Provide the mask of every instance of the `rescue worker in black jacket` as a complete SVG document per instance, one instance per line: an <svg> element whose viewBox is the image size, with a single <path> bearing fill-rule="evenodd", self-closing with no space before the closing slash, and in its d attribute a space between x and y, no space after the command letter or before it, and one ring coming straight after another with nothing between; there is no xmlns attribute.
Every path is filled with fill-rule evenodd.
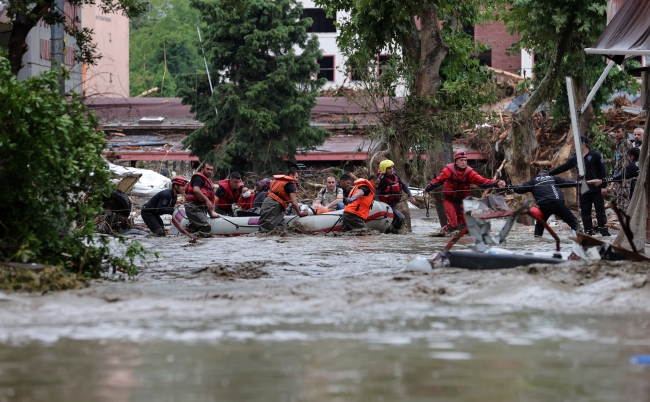
<svg viewBox="0 0 650 402"><path fill-rule="evenodd" d="M412 203L416 201L409 188L394 171L394 163L387 159L379 163L379 185L376 191L375 199L388 204L392 209L394 218L392 224L393 229L397 231L401 228L406 218L397 208L398 203L401 202L402 192L406 193Z"/></svg>
<svg viewBox="0 0 650 402"><path fill-rule="evenodd" d="M623 185L627 185L624 183L629 180L630 191L629 192L629 198L632 198L636 183L636 179L639 174L639 162L640 148L631 148L627 153L627 155L629 162L624 170L604 179L595 179L588 181L589 184L598 185L602 183L619 182Z"/></svg>
<svg viewBox="0 0 650 402"><path fill-rule="evenodd" d="M172 188L164 190L158 193L145 203L142 209L141 214L143 220L145 224L155 236L165 236L165 232L163 222L160 216L165 214L172 215L179 194L184 194L185 190L185 186L188 180L181 176L176 176L172 181Z"/></svg>
<svg viewBox="0 0 650 402"><path fill-rule="evenodd" d="M585 193L579 195L579 203L581 212L581 216L585 232L590 235L594 234L593 222L591 217L592 203L595 209L598 225L597 229L602 236L611 236L606 227L607 217L605 212L604 197L607 193L606 185L602 184L599 185L589 184L589 190ZM581 152L583 157L585 169L585 178L587 181L595 179L603 179L607 176L604 162L602 156L597 152L589 148L589 139L585 136L580 136L582 145ZM577 158L574 154L567 162L551 170L548 175L554 176L567 171L572 168L577 168Z"/></svg>
<svg viewBox="0 0 650 402"><path fill-rule="evenodd" d="M536 202L538 207L542 211L544 221L547 221L551 215L554 215L568 224L572 229L577 231L579 228L579 222L567 206L562 191L558 188L564 188L573 187L577 184L575 180L568 180L555 176L549 176L548 171L544 170L539 172L538 176L519 186L509 186L508 189L520 194L531 192ZM544 227L540 222L536 222L534 233L535 237L541 237L544 231Z"/></svg>

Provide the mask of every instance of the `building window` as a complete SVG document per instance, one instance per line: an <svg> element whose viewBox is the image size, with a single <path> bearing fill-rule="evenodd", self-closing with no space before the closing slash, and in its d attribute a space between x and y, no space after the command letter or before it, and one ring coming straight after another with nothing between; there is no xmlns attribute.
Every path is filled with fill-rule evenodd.
<svg viewBox="0 0 650 402"><path fill-rule="evenodd" d="M381 76L383 72L383 67L388 63L392 56L393 55L387 54L380 54L378 57L378 63L377 76Z"/></svg>
<svg viewBox="0 0 650 402"><path fill-rule="evenodd" d="M478 55L479 65L484 65L490 67L492 66L492 49L483 52Z"/></svg>
<svg viewBox="0 0 650 402"><path fill-rule="evenodd" d="M307 18L311 18L313 22L312 26L307 28L307 32L320 33L336 33L336 28L334 23L336 19L336 14L334 14L333 18L327 18L325 11L319 8L305 8L301 17L301 19Z"/></svg>
<svg viewBox="0 0 650 402"><path fill-rule="evenodd" d="M73 47L67 46L65 47L64 58L64 64L70 66L74 66L75 64L75 48Z"/></svg>
<svg viewBox="0 0 650 402"><path fill-rule="evenodd" d="M353 67L350 67L350 73L349 77L350 81L362 81L364 78L357 68Z"/></svg>
<svg viewBox="0 0 650 402"><path fill-rule="evenodd" d="M40 58L46 60L50 60L51 56L51 44L50 40L44 39L40 39Z"/></svg>
<svg viewBox="0 0 650 402"><path fill-rule="evenodd" d="M325 78L329 81L334 81L335 73L335 57L332 55L328 55L316 60L320 67L320 71L317 75L317 79Z"/></svg>
<svg viewBox="0 0 650 402"><path fill-rule="evenodd" d="M475 39L475 27L471 25L463 25L462 29L467 35L473 39Z"/></svg>

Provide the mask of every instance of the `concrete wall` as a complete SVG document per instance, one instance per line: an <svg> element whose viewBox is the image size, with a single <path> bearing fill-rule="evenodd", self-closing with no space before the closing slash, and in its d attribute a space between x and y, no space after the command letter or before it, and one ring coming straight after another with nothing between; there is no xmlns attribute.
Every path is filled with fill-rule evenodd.
<svg viewBox="0 0 650 402"><path fill-rule="evenodd" d="M114 97L129 97L129 19L120 13L112 14L103 14L96 5L84 5L82 9L82 15L84 26L93 30L95 34L93 40L97 45L97 51L103 56L94 66L84 65L83 91L86 96L99 95Z"/></svg>
<svg viewBox="0 0 650 402"><path fill-rule="evenodd" d="M24 67L19 72L17 78L22 80L39 75L51 68L50 54L51 52L51 28L42 21L28 33L26 42L28 46L28 50L23 56ZM65 85L66 92L81 92L82 74L82 65L74 60L74 55L76 48L76 42L73 37L66 35L66 42L65 65L70 71L70 79L66 80Z"/></svg>

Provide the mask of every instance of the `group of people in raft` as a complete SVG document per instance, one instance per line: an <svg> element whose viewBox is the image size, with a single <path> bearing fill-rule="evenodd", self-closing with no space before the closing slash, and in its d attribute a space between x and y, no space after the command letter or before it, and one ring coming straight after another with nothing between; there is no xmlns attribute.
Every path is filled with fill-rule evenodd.
<svg viewBox="0 0 650 402"><path fill-rule="evenodd" d="M211 236L210 220L233 214L233 204L245 210L252 205L258 206L254 211L259 213L259 228L261 232L269 232L282 224L284 215L292 209L301 217L309 214L300 207L296 195L299 171L291 167L284 175L275 175L273 180L266 179L257 183L255 200L243 184L239 173L232 172L227 179L219 181L216 192L212 180L213 164L205 162L200 171L194 173L189 181L180 175L172 180L172 188L158 193L145 204L142 210L142 218L153 234L164 237L165 233L160 214L172 214L179 194L186 193L185 210L190 223L189 231L199 236ZM402 199L402 193L406 194L411 202L415 201L408 187L394 171L394 163L388 159L380 163L378 173L355 181L352 187L349 175L342 176L339 185L341 202L328 202L327 206L343 209L342 222L344 231L367 229L365 222L375 199L388 204L392 209L394 216L392 228L399 231L406 218L397 208ZM502 180L493 180L483 177L467 164L467 154L463 151L456 151L454 157L455 162L445 166L440 174L427 185L424 191L429 193L442 185L443 204L448 223L441 230L440 234L451 234L467 225L463 213L462 200L470 196L471 184L484 189L496 187L505 189L506 183ZM519 193L531 192L539 208L533 211L546 222L552 214L566 222L573 230L578 230L578 220L565 204L563 194L558 188L576 186L576 181L563 179L543 170L537 176L521 186L508 186L509 190ZM600 155L587 158L590 151L587 141L583 154L587 163L592 161L595 168L586 170L591 193L580 199L581 208L587 209L587 202L595 204L598 214L600 205L596 195L600 196L600 188L610 182L620 180L620 177L604 177L604 166ZM575 156L565 164L555 169L552 173L561 173L576 165ZM591 205L588 205L589 216L587 221L583 213L583 224L588 231L592 229L591 214ZM544 227L538 222L535 229L535 236L542 236ZM605 228L601 226L601 235L609 235ZM326 213L330 210L321 206Z"/></svg>

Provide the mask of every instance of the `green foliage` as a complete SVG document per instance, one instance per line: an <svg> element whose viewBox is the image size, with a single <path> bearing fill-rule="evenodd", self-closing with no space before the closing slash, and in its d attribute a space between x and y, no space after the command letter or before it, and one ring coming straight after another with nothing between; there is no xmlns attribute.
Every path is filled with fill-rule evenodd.
<svg viewBox="0 0 650 402"><path fill-rule="evenodd" d="M154 87L159 87L158 96L165 97L175 97L180 84L177 78L178 74L194 74L198 71L205 72L203 62L199 55L196 44L198 40L196 27L199 23L199 12L195 9L191 8L187 0L149 0L150 9L145 13L133 19L130 25L130 90L131 96L135 96ZM165 73L165 58L167 70Z"/></svg>
<svg viewBox="0 0 650 402"><path fill-rule="evenodd" d="M449 33L462 31L462 26L471 26L491 20L495 11L501 8L503 2L498 0L464 1L444 0L440 1L400 0L315 0L315 4L325 9L329 14L345 12L347 16L338 23L339 36L336 41L343 54L357 58L361 61L374 59L378 53L401 54L408 58L404 50L407 41L420 36L421 32L417 27L414 19L423 9L434 8L437 12L446 36L445 41L450 40Z"/></svg>
<svg viewBox="0 0 650 402"><path fill-rule="evenodd" d="M385 96L393 97L390 102L400 102L394 95L405 96L404 107L395 112L377 108L368 111L379 116L380 125L370 128L374 139L389 144L391 158L397 159L398 164L406 163L411 152L418 154L433 150L448 150L445 155L450 159L452 134L461 134L463 128L472 127L483 122L486 116L480 109L482 105L496 101L495 77L480 65L476 56L487 48L466 33L462 27L486 23L503 4L498 0L486 0L469 2L447 1L385 0L315 0L316 4L324 8L331 14L344 11L348 16L339 21L337 44L356 71L366 71L363 66L373 63L379 53L391 53L395 55L378 80L373 73L361 75L362 96L366 102ZM440 25L440 37L448 49L437 72L432 59L439 56L435 54L425 58L420 57L423 35L436 36L436 32L424 32L416 26L414 17L434 8ZM439 72L441 84L435 93L419 94L416 89L418 80L432 84ZM424 162L414 160L411 164L412 179L425 181ZM398 93L398 86L402 86L402 93Z"/></svg>
<svg viewBox="0 0 650 402"><path fill-rule="evenodd" d="M549 0L545 1L533 0L517 0L503 17L504 22L511 33L517 32L520 40L513 45L511 51L515 52L522 48L528 49L536 55L534 67L534 79L530 81L535 89L546 73L552 55L562 41L568 43L566 54L563 59L558 78L554 83L551 99L556 99L550 110L555 122L560 122L569 115L565 76L571 76L583 81L591 88L607 65L606 57L598 55L586 55L583 49L594 43L606 26L606 0ZM600 114L600 106L605 104L611 95L619 89L634 93L640 88L633 78L618 68L614 67L592 101L595 113ZM625 63L625 68L633 68L635 61Z"/></svg>
<svg viewBox="0 0 650 402"><path fill-rule="evenodd" d="M640 63L634 60L630 60L623 63L623 69L616 66L612 69L591 102L596 116L602 115L601 106L606 105L611 96L617 91L625 91L631 94L637 93L640 89L640 85L633 76L629 75L625 70L640 67ZM587 87L592 88L604 70L607 64L607 60L604 56L594 55L584 55L584 63L564 63L563 74L580 77L584 75L587 81ZM556 84L555 97L555 101L551 108L550 113L554 118L554 122L558 123L569 116L569 108L568 99L565 81L562 80ZM541 62L534 66L535 72L538 69L542 72L547 63ZM576 68L576 66L584 65L584 69Z"/></svg>
<svg viewBox="0 0 650 402"><path fill-rule="evenodd" d="M255 170L276 169L284 165L283 157L292 158L298 150L307 150L323 143L328 134L325 130L309 126L310 116L319 90L325 79L315 80L311 77L320 70L316 60L321 54L316 36L307 33L306 28L312 23L311 19L299 20L303 8L294 0L192 0L190 4L198 10L206 27L204 33L204 48L213 77L214 95L210 96L206 75L186 75L183 80L190 89L181 91L184 103L191 104L199 119L205 123L205 127L188 136L185 144L191 146L193 153L212 161L219 167L247 168L251 162ZM215 117L215 106L219 115Z"/></svg>
<svg viewBox="0 0 650 402"><path fill-rule="evenodd" d="M103 132L93 130L97 119L74 94L68 101L57 93L57 75L53 71L19 82L10 70L8 61L0 52L0 182L4 183L3 207L0 211L0 258L22 262L38 262L46 265L61 266L74 272L82 272L91 277L102 275L108 268L119 268L131 275L136 273L135 260L142 255L143 248L136 244L130 244L124 257L115 256L111 251L115 247L110 238L96 235L94 217L101 212L104 196L110 194L114 187L110 182L107 166L100 154L105 144Z"/></svg>
<svg viewBox="0 0 650 402"><path fill-rule="evenodd" d="M602 132L598 127L597 122L592 122L589 126L586 134L590 140L590 144L591 148L595 150L601 154L604 159L613 159L615 155L615 151L612 146L612 140L607 134Z"/></svg>

